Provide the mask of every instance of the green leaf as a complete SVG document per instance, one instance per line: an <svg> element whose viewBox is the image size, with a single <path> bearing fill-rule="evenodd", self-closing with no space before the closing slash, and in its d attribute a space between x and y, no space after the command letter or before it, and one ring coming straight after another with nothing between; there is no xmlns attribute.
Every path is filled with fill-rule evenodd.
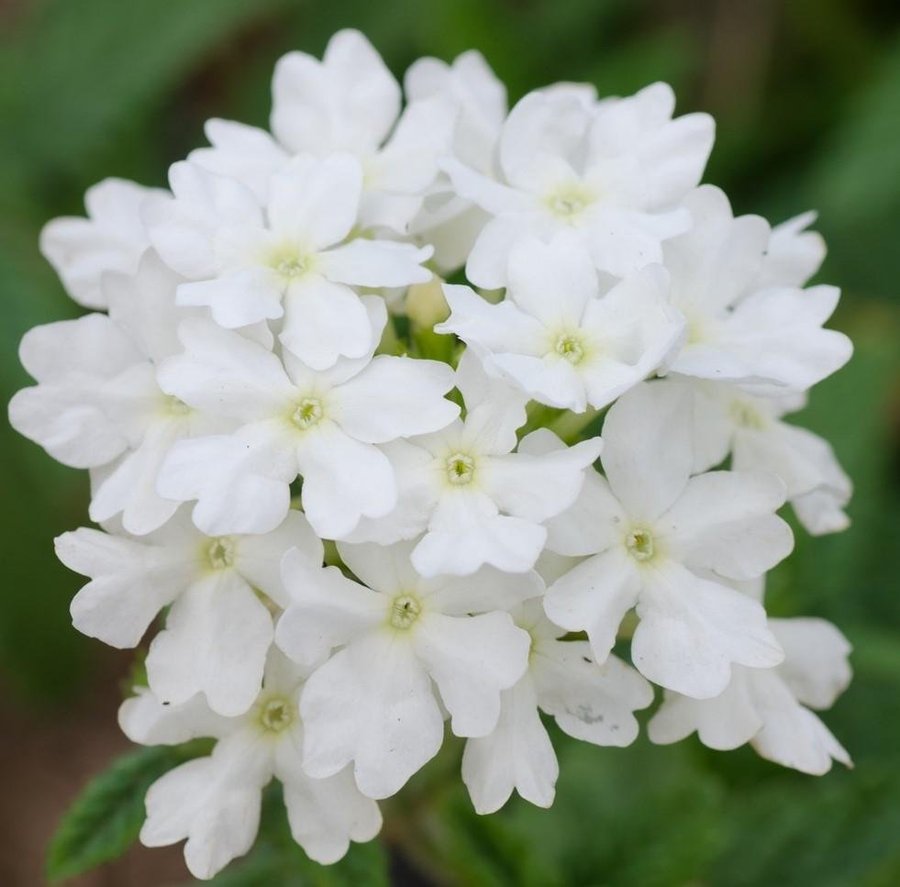
<svg viewBox="0 0 900 887"><path fill-rule="evenodd" d="M209 750L209 742L202 740L175 747L147 747L123 756L91 782L66 813L50 845L46 868L48 877L52 882L75 876L122 855L137 838L145 816L144 797L151 784L170 769Z"/></svg>

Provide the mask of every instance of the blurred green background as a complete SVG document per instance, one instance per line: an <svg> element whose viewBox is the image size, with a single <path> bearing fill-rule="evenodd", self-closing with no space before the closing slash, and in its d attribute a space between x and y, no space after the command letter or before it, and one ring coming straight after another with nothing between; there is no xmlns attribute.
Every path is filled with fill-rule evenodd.
<svg viewBox="0 0 900 887"><path fill-rule="evenodd" d="M417 0L328 0L6 0L0 6L0 305L0 379L4 399L28 381L16 358L17 342L29 326L78 314L36 249L39 228L54 215L81 213L84 188L110 174L163 185L168 165L202 142L202 122L212 115L266 123L271 69L280 54L295 47L319 54L335 29L352 25L366 32L398 75L420 54L450 59L468 47L481 49L516 99L530 89L558 79L591 81L607 94L625 94L659 78L674 84L682 111L706 109L718 118L718 139L706 179L727 189L737 212L761 212L775 222L814 207L831 250L821 277L845 291L834 324L853 336L857 353L847 368L817 388L802 421L831 440L856 485L851 529L839 537L798 538L797 552L772 578L770 600L774 615L813 614L835 621L854 643L855 683L825 720L855 758L856 768L815 780L760 761L747 749L716 755L693 741L658 749L643 740L624 752L559 741L562 772L556 806L548 813L514 800L500 815L481 820L470 812L458 780L439 790L440 773L418 780L387 833L398 845L389 877L378 850L357 852L346 883L432 883L409 857L403 822L416 822L419 847L433 854L449 883L469 885L900 885L900 261L900 6L893 0ZM78 581L54 561L51 539L86 520L86 477L59 465L2 426L2 592L0 596L0 775L0 884L40 885L42 849L56 821L87 778L127 744L116 733L114 715L129 657L111 653L71 630L67 607ZM177 852L133 850L123 862L72 883L133 887L186 881ZM265 845L255 859L224 884L332 883L285 875Z"/></svg>

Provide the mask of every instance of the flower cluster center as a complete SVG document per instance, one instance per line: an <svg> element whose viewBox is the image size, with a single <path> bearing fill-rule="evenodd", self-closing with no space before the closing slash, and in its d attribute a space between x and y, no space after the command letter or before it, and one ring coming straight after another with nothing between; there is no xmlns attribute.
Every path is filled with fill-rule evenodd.
<svg viewBox="0 0 900 887"><path fill-rule="evenodd" d="M460 486L468 484L473 480L475 472L475 461L472 457L462 453L455 453L448 457L446 463L446 474L449 483L456 486Z"/></svg>
<svg viewBox="0 0 900 887"><path fill-rule="evenodd" d="M413 595L407 594L403 594L394 598L391 604L389 621L394 628L403 630L408 629L415 623L421 613L421 604Z"/></svg>
<svg viewBox="0 0 900 887"><path fill-rule="evenodd" d="M647 529L634 529L626 536L626 547L631 557L638 561L646 561L652 559L655 553L655 545L653 536Z"/></svg>
<svg viewBox="0 0 900 887"><path fill-rule="evenodd" d="M302 399L297 405L291 416L291 420L294 425L301 430L305 430L315 425L322 419L323 413L322 403L318 398L308 397Z"/></svg>
<svg viewBox="0 0 900 887"><path fill-rule="evenodd" d="M207 553L208 561L212 569L219 570L230 568L234 564L235 556L235 545L233 539L226 536L213 538L208 546Z"/></svg>
<svg viewBox="0 0 900 887"><path fill-rule="evenodd" d="M262 707L259 717L260 723L266 732L280 733L289 727L295 718L294 706L289 700L283 697L272 697Z"/></svg>

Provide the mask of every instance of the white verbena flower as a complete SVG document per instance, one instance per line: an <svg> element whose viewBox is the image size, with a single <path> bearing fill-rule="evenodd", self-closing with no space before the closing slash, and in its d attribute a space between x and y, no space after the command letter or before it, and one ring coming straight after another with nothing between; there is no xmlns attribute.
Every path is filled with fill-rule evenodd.
<svg viewBox="0 0 900 887"><path fill-rule="evenodd" d="M40 251L57 272L71 298L79 304L92 309L107 308L107 300L101 284L102 275L111 271L130 275L136 271L141 257L150 244L140 216L141 205L148 196L163 193L156 189L149 189L127 180L108 178L89 188L85 195L87 218L65 217L54 219L44 226L40 238Z"/></svg>
<svg viewBox="0 0 900 887"><path fill-rule="evenodd" d="M163 495L181 501L198 500L192 515L197 526L210 535L269 531L283 520L290 506L290 484L299 476L303 477L302 504L308 519L320 537L338 538L353 530L361 516L381 517L396 505L397 487L393 467L378 445L403 437L441 429L458 415L458 407L442 397L453 385L453 371L441 362L372 354L356 360L341 359L327 371L315 372L285 351L282 359L259 344L202 319L192 319L179 328L185 352L168 360L159 370L164 389L194 407L234 423L233 433L181 441L173 448L161 470L158 486ZM362 297L377 341L387 319L383 301L375 296Z"/></svg>
<svg viewBox="0 0 900 887"><path fill-rule="evenodd" d="M572 504L581 490L586 469L598 456L603 445L597 437L547 454L516 453L516 431L525 421L524 396L507 384L487 377L475 356L467 351L459 363L456 383L467 405L465 420L456 420L437 432L389 444L383 449L397 473L400 493L397 509L376 521L362 521L347 540L387 543L424 534L411 554L414 567L424 576L471 574L486 563L510 573L530 571L542 550L548 533L543 523Z"/></svg>
<svg viewBox="0 0 900 887"><path fill-rule="evenodd" d="M299 154L309 154L321 159L342 151L357 156L364 173L358 224L365 229L385 227L404 234L437 173L437 159L449 145L456 109L443 95L416 98L401 112L401 88L374 48L362 33L347 28L332 36L321 61L306 53L290 52L277 62L273 79L272 136L264 130L225 120L209 120L205 131L213 147L194 150L188 159L209 170L244 183L264 202L269 199L275 184L271 177Z"/></svg>
<svg viewBox="0 0 900 887"><path fill-rule="evenodd" d="M452 732L460 736L485 736L495 728L500 714L502 691L514 685L526 669L530 638L504 610L542 590L536 574L508 575L488 568L464 579L420 577L410 563L411 542L391 546L339 544L343 561L365 585L349 580L336 567L320 568L296 552L289 552L283 560L283 580L294 600L279 622L275 640L283 651L301 664L311 664L337 650L310 675L299 704L306 728L304 767L310 775L324 777L340 772L352 761L357 786L370 798L390 797L439 750L443 739L444 708L450 715Z"/></svg>
<svg viewBox="0 0 900 887"><path fill-rule="evenodd" d="M685 391L657 383L642 383L611 407L603 426L604 450L601 460L606 477L593 476L574 507L550 523L550 549L571 556L592 555L550 586L544 601L548 618L565 629L586 631L598 662L604 662L615 641L617 629L625 613L635 606L639 621L632 640L632 659L642 674L653 682L695 698L716 697L728 683L732 663L764 668L778 664L784 655L766 625L763 606L716 578L744 580L760 576L791 552L793 541L790 529L774 512L784 501L784 485L775 475L720 470L692 477L690 402Z"/></svg>
<svg viewBox="0 0 900 887"><path fill-rule="evenodd" d="M844 365L852 354L852 344L844 334L822 327L836 308L840 293L836 287L821 285L802 290L800 282L813 265L807 258L777 258L795 253L797 240L785 246L786 231L774 234L765 220L757 216L733 217L726 195L713 186L702 186L684 199L695 221L690 231L664 244L665 265L670 273L672 300L687 318L687 338L681 351L670 361L671 372L699 378L730 382L761 394L781 393L787 390L804 391ZM767 259L767 249L774 250Z"/></svg>
<svg viewBox="0 0 900 887"><path fill-rule="evenodd" d="M546 244L527 236L513 245L509 255L507 298L498 304L490 304L467 287L445 285L444 292L452 313L447 321L435 327L436 332L455 333L481 356L487 370L501 374L539 403L583 413L587 406L601 409L656 370L679 343L685 325L680 313L669 304L667 272L660 266L648 266L620 282L601 296L600 280L584 244L572 231L563 231Z"/></svg>
<svg viewBox="0 0 900 887"><path fill-rule="evenodd" d="M749 742L761 757L812 775L821 775L829 771L833 760L852 767L849 755L812 710L829 708L850 682L851 672L847 659L851 647L841 633L825 620L813 618L770 619L769 627L785 651L785 662L772 669L735 667L729 686L719 695L710 699L696 700L667 691L663 704L650 721L648 731L651 741L662 744L675 742L696 731L703 744L716 750L731 750Z"/></svg>
<svg viewBox="0 0 900 887"><path fill-rule="evenodd" d="M300 547L310 559L322 561L322 545L300 513L292 510L282 524L269 534L209 537L195 530L185 512L178 514L162 528L138 540L85 528L63 534L56 541L56 554L67 567L92 579L74 598L71 605L72 622L79 631L118 648L136 647L159 612L168 606L164 629L154 637L145 661L150 689L166 704L178 705L203 692L211 710L228 717L245 713L259 692L266 657L275 633L271 608L286 606L287 598L280 581L279 562L288 549Z"/></svg>
<svg viewBox="0 0 900 887"><path fill-rule="evenodd" d="M507 91L479 52L472 50L460 55L450 64L434 58L420 58L407 70L404 81L405 90L411 102L440 96L456 109L455 123L448 152L471 168L486 175L491 175L497 141L507 114ZM479 233L490 217L484 210L458 195L446 173L441 172L426 194L422 207L410 226L410 233L435 246L434 262L441 271L451 271L463 266Z"/></svg>
<svg viewBox="0 0 900 887"><path fill-rule="evenodd" d="M92 469L91 520L105 522L120 514L124 528L135 535L150 532L165 523L177 509L178 502L160 497L155 489L158 467L175 441L199 433L223 429L222 423L203 415L162 391L157 382L156 365L176 349L175 325L187 312L174 306L174 290L180 280L151 251L146 253L135 276L108 273L104 279L104 291L109 304L109 315L95 314L33 328L23 339L19 350L22 363L39 384L16 393L9 406L10 423L21 433L45 447L53 457L69 466Z"/></svg>
<svg viewBox="0 0 900 887"><path fill-rule="evenodd" d="M801 523L811 534L818 535L842 531L850 525L844 509L852 496L852 483L840 465L829 442L807 430L781 420L784 415L802 409L806 401L804 393L759 398L726 383L695 383L694 416L695 472L703 471L722 462L730 452L732 469L738 470L767 471L778 475L786 485L788 499Z"/></svg>
<svg viewBox="0 0 900 887"><path fill-rule="evenodd" d="M638 673L612 655L601 665L596 665L587 642L558 640L565 632L546 619L539 599L532 599L510 611L517 625L529 633L531 641L527 673L512 687L502 692L500 716L496 728L485 737L467 739L462 762L462 776L478 814L492 813L504 805L514 790L536 806L550 807L554 799L558 765L552 743L539 715L540 710L555 718L557 725L569 736L603 746L628 746L637 738L639 728L633 712L647 707L653 700L652 688Z"/></svg>
<svg viewBox="0 0 900 887"><path fill-rule="evenodd" d="M668 84L656 83L627 98L593 102L572 89L540 91L525 96L511 111L500 135L495 179L451 157L443 163L458 193L494 216L478 237L466 264L468 278L480 287L495 288L504 285L508 253L513 244L527 233L546 240L559 230L572 229L583 239L598 269L621 277L649 263L662 261L661 242L689 229L690 215L679 203L685 194L698 184L713 142L713 120L706 114L691 114L673 120L674 96Z"/></svg>
<svg viewBox="0 0 900 887"><path fill-rule="evenodd" d="M355 236L363 181L363 168L353 155L337 153L318 160L310 155L300 155L275 174L265 207L244 185L186 162L173 165L169 177L174 196L146 202L143 212L152 242L164 261L190 281L179 285L176 298L179 305L208 307L214 321L226 328L245 327L262 321L284 318L279 335L282 344L315 370L331 368L339 357L360 358L373 350L378 339L355 287L401 286L429 280L431 273L420 265L432 254L430 248Z"/></svg>
<svg viewBox="0 0 900 887"><path fill-rule="evenodd" d="M251 848L259 826L262 789L274 778L283 784L283 796L292 836L311 859L323 864L334 863L346 854L350 841L364 842L373 839L382 825L377 804L357 791L349 768L326 779L310 778L301 765L305 736L298 708L304 673L273 650L267 665L263 685L250 711L239 717L226 718L213 714L199 696L179 705L164 705L146 690L122 703L118 722L130 740L148 745L175 745L200 736L217 739L212 755L191 760L171 770L151 785L145 800L147 816L139 837L147 847L167 846L185 839L184 858L193 876L206 880Z"/></svg>

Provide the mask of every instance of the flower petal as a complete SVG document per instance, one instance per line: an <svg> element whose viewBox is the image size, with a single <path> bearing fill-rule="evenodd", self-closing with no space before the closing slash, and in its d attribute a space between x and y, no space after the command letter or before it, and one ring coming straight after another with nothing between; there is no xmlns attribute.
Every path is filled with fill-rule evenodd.
<svg viewBox="0 0 900 887"><path fill-rule="evenodd" d="M267 208L270 227L276 235L295 239L306 249L317 252L342 241L350 232L357 220L363 184L363 172L359 160L351 154L336 153L321 159L305 154L296 157L273 176Z"/></svg>
<svg viewBox="0 0 900 887"><path fill-rule="evenodd" d="M314 530L323 538L338 539L351 532L362 517L378 518L388 514L397 504L397 484L392 467L386 456L375 446L355 440L332 423L315 429L304 437L297 448L297 460L303 480L302 497L303 508Z"/></svg>
<svg viewBox="0 0 900 887"><path fill-rule="evenodd" d="M787 687L775 677L767 674L762 681L758 676L754 685L756 705L763 720L763 727L751 740L754 749L764 758L811 775L822 775L831 769L832 760L836 760L848 766L853 766L849 755L817 716L797 702Z"/></svg>
<svg viewBox="0 0 900 887"><path fill-rule="evenodd" d="M444 705L451 715L451 730L458 736L485 736L495 728L500 713L500 691L513 686L526 670L530 643L529 635L514 624L508 613L493 612L481 615L455 617L425 610L416 626L413 641L417 655L438 687Z"/></svg>
<svg viewBox="0 0 900 887"><path fill-rule="evenodd" d="M233 121L214 118L204 123L204 131L212 147L203 147L192 151L188 156L189 161L215 174L236 179L251 189L261 203L265 203L272 175L288 161L288 155L268 132L260 128Z"/></svg>
<svg viewBox="0 0 900 887"><path fill-rule="evenodd" d="M319 566L323 560L323 544L315 534L305 516L297 510L291 510L283 522L269 533L242 536L237 540L234 568L253 587L261 591L281 607L286 607L290 599L281 579L281 561L286 552L295 547L309 563Z"/></svg>
<svg viewBox="0 0 900 887"><path fill-rule="evenodd" d="M361 794L354 781L352 770L348 768L326 779L310 779L297 767L286 773L281 769L275 774L284 784L284 800L292 836L312 860L322 865L329 865L343 858L349 848L350 841L366 842L374 838L381 829L382 819L377 803Z"/></svg>
<svg viewBox="0 0 900 887"><path fill-rule="evenodd" d="M300 705L305 727L304 768L309 775L319 778L335 775L353 760L356 783L363 795L376 799L389 797L438 752L443 740L443 717L433 694L429 677L417 661L410 645L388 634L378 634L357 642L337 653L311 676L304 687Z"/></svg>
<svg viewBox="0 0 900 887"><path fill-rule="evenodd" d="M141 843L149 847L166 846L187 838L184 854L187 867L196 878L209 879L233 859L246 853L254 843L259 823L262 785L267 777L263 777L258 766L251 766L246 749L228 746L223 741L216 748L212 757L195 759L179 766L159 779L150 787L145 800L147 818L140 832Z"/></svg>
<svg viewBox="0 0 900 887"><path fill-rule="evenodd" d="M94 476L92 497L89 509L90 520L101 523L121 513L122 527L131 534L144 535L162 526L177 510L179 503L163 496L157 491L156 484L162 464L184 431L184 426L179 420L159 422L148 428L140 445Z"/></svg>
<svg viewBox="0 0 900 887"><path fill-rule="evenodd" d="M516 243L509 252L508 295L518 307L547 327L579 327L586 306L600 294L597 273L582 238L569 229L556 235L547 245L534 238L524 238Z"/></svg>
<svg viewBox="0 0 900 887"><path fill-rule="evenodd" d="M636 671L615 656L610 656L599 666L590 657L590 647L586 642L546 640L535 645L530 665L541 709L554 717L559 727L570 736L599 745L623 747L630 745L638 736L639 727L633 711L648 707L653 700L653 689Z"/></svg>
<svg viewBox="0 0 900 887"><path fill-rule="evenodd" d="M849 684L852 674L848 659L851 647L844 635L832 624L822 619L814 618L792 618L788 619L771 619L768 624L773 634L785 651L785 660L778 668L778 674L801 703L815 709L828 709Z"/></svg>
<svg viewBox="0 0 900 887"><path fill-rule="evenodd" d="M732 471L715 471L691 478L678 500L660 519L657 530L670 555L695 571L709 570L732 579L741 580L757 578L787 556L793 548L793 536L788 525L773 512L784 502L784 485L777 476L765 473Z"/></svg>
<svg viewBox="0 0 900 887"><path fill-rule="evenodd" d="M487 457L483 460L485 464L478 469L483 489L504 512L536 522L541 522L558 514L575 502L584 484L585 472L601 453L603 442L597 437L540 455L520 453Z"/></svg>
<svg viewBox="0 0 900 887"><path fill-rule="evenodd" d="M627 519L621 505L613 495L606 479L590 468L585 473L585 481L579 496L572 505L546 523L548 530L547 548L559 554L576 557L594 554L607 550L621 538Z"/></svg>
<svg viewBox="0 0 900 887"><path fill-rule="evenodd" d="M336 566L324 568L310 563L296 549L287 553L282 562L283 578L291 598L290 604L279 620L276 633L276 642L281 650L297 663L308 666L321 662L334 648L344 645L385 620L389 602L386 598L345 577Z"/></svg>
<svg viewBox="0 0 900 887"><path fill-rule="evenodd" d="M101 283L103 275L108 272L133 273L144 250L149 244L140 217L140 209L147 196L161 193L122 179L108 178L88 189L84 198L89 218L57 218L45 225L40 234L40 251L59 275L69 295L82 306L100 310L107 306Z"/></svg>
<svg viewBox="0 0 900 887"><path fill-rule="evenodd" d="M532 569L546 540L546 529L532 521L500 514L492 500L480 492L458 494L454 491L446 494L442 497L430 520L428 531L413 551L412 561L417 571L426 577L433 577L442 573L461 576L470 575L486 563L508 572L526 572Z"/></svg>
<svg viewBox="0 0 900 887"><path fill-rule="evenodd" d="M683 389L651 383L644 383L630 390L610 408L603 426L604 451L601 459L610 487L633 520L652 521L668 509L679 496L687 483L692 468L691 419L689 392Z"/></svg>
<svg viewBox="0 0 900 887"><path fill-rule="evenodd" d="M162 495L180 501L198 500L192 514L195 525L209 536L218 536L239 533L265 533L275 529L283 522L290 508L290 483L297 475L297 461L293 449L280 428L273 429L270 422L244 426L240 434L208 436L179 441L172 448L161 467L157 485Z"/></svg>
<svg viewBox="0 0 900 887"><path fill-rule="evenodd" d="M422 264L430 258L432 251L430 247L420 248L408 243L401 243L383 240L356 239L321 254L318 259L319 266L323 275L333 282L366 287L395 287L428 282L433 274Z"/></svg>
<svg viewBox="0 0 900 887"><path fill-rule="evenodd" d="M632 564L621 549L612 549L582 562L566 573L549 587L544 598L544 608L548 618L561 627L571 631L586 631L597 663L605 662L615 642L619 625L626 612L635 605L640 588L640 582Z"/></svg>
<svg viewBox="0 0 900 887"><path fill-rule="evenodd" d="M177 305L208 308L213 319L220 326L230 329L247 326L261 321L282 318L282 285L270 268L250 267L236 270L209 280L181 284L177 291Z"/></svg>
<svg viewBox="0 0 900 887"><path fill-rule="evenodd" d="M443 397L454 385L453 370L442 362L384 355L379 355L355 377L332 391L329 401L331 418L350 436L365 443L384 443L399 438L437 431L451 423L459 414L459 407Z"/></svg>
<svg viewBox="0 0 900 887"><path fill-rule="evenodd" d="M766 625L765 611L757 601L729 587L700 578L674 562L668 562L645 572L644 586L636 608L640 621L632 640L632 660L643 675L656 684L697 699L713 698L725 690L730 680L732 663L756 668L769 668L783 661L783 652Z"/></svg>
<svg viewBox="0 0 900 887"><path fill-rule="evenodd" d="M648 723L648 735L651 741L657 744L668 744L676 742L696 731L701 742L709 748L722 751L735 749L748 742L759 732L763 724L762 719L756 709L749 684L752 679L744 668L736 667L733 671L731 681L723 692L716 697L699 700L666 690L663 703Z"/></svg>
<svg viewBox="0 0 900 887"><path fill-rule="evenodd" d="M214 574L195 583L174 602L166 620L166 628L156 636L150 646L146 661L149 685L154 693L165 702L181 705L198 692L204 693L212 710L226 716L236 716L248 711L260 692L267 653L274 637L271 614L241 576L230 570Z"/></svg>
<svg viewBox="0 0 900 887"><path fill-rule="evenodd" d="M291 52L281 58L276 66L273 85L272 129L278 139L294 152L311 151L318 153L337 150L371 151L383 141L399 114L401 100L400 87L372 45L360 31L345 28L331 37L322 62L304 53Z"/></svg>
<svg viewBox="0 0 900 887"><path fill-rule="evenodd" d="M182 561L178 553L88 528L81 528L75 531L64 533L55 540L56 555L67 567L91 579L74 598L71 605L73 624L82 633L119 648L128 648L136 646L159 611L173 601L192 579L193 566Z"/></svg>
<svg viewBox="0 0 900 887"><path fill-rule="evenodd" d="M499 810L515 790L526 800L540 807L549 808L553 803L559 767L552 744L539 716L534 690L529 678L524 678L514 687L503 692L500 718L494 731L485 737L471 738L466 743L462 761L462 776L477 814L489 814Z"/></svg>
<svg viewBox="0 0 900 887"><path fill-rule="evenodd" d="M192 318L182 322L178 333L186 352L164 362L158 371L159 383L163 390L197 409L216 415L247 422L265 418L287 409L296 393L276 355L234 331L224 330L207 319Z"/></svg>
<svg viewBox="0 0 900 887"><path fill-rule="evenodd" d="M340 357L359 358L370 355L377 344L368 311L358 295L346 285L332 283L316 273L291 284L285 299L285 321L279 337L283 345L313 370L326 370L334 365Z"/></svg>
<svg viewBox="0 0 900 887"><path fill-rule="evenodd" d="M197 695L181 706L164 705L148 688L137 687L134 695L123 701L118 710L118 723L124 734L133 742L148 745L178 745L193 739L203 737L221 738L234 730L234 721L214 713L209 707L204 697Z"/></svg>

